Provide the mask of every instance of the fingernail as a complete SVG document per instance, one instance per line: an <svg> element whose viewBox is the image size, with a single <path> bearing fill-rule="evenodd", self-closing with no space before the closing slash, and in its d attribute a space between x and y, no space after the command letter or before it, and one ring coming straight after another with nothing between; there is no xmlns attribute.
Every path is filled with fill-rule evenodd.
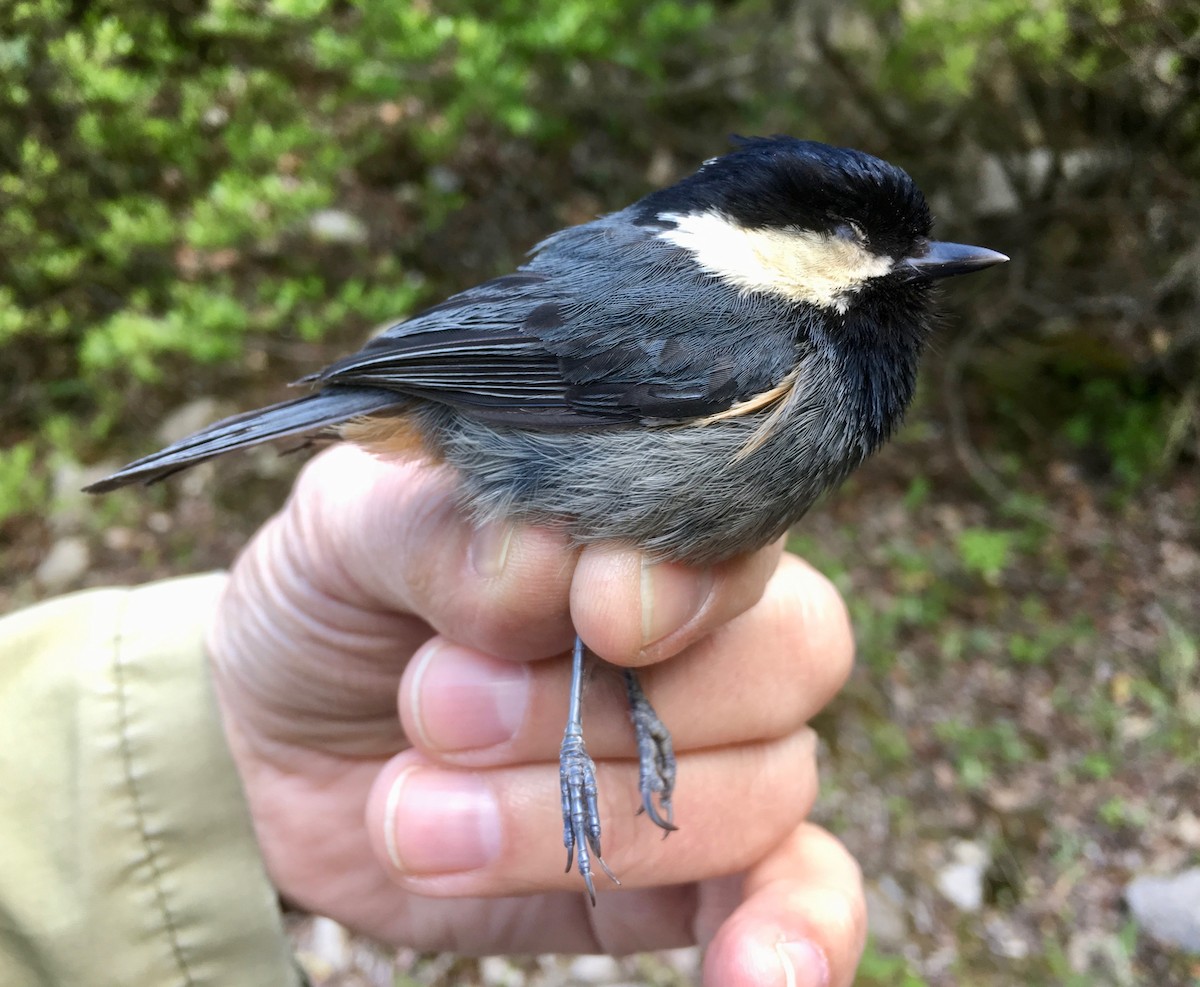
<svg viewBox="0 0 1200 987"><path fill-rule="evenodd" d="M468 557L477 574L485 578L494 578L502 573L508 556L515 528L511 523L500 521L491 521L480 525L475 531L468 549Z"/></svg>
<svg viewBox="0 0 1200 987"><path fill-rule="evenodd" d="M437 751L458 751L490 747L511 740L523 722L528 704L531 685L531 672L526 664L501 660L442 641L426 646L417 656L410 695L412 719L422 745Z"/></svg>
<svg viewBox="0 0 1200 987"><path fill-rule="evenodd" d="M643 562L641 570L642 645L646 647L684 626L701 610L712 588L714 578L711 570L699 570L672 563L651 564Z"/></svg>
<svg viewBox="0 0 1200 987"><path fill-rule="evenodd" d="M776 951L784 971L786 987L828 987L831 978L828 960L824 952L815 944L807 940L789 942L781 942L776 945Z"/></svg>
<svg viewBox="0 0 1200 987"><path fill-rule="evenodd" d="M399 872L416 875L469 871L481 868L497 857L501 842L499 805L490 787L477 776L413 766L399 775L393 783L386 800L385 836L389 858Z"/></svg>

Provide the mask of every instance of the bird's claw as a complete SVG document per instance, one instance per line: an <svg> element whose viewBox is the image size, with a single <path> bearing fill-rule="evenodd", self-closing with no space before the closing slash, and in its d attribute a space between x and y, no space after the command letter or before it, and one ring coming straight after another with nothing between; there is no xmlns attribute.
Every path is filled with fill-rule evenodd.
<svg viewBox="0 0 1200 987"><path fill-rule="evenodd" d="M563 841L567 851L566 873L570 871L576 856L579 873L583 879L592 905L596 900L591 863L593 857L608 878L619 887L620 882L602 857L600 842L601 831L598 806L594 763L586 751L581 734L568 727L560 751L560 783L564 829Z"/></svg>
<svg viewBox="0 0 1200 987"><path fill-rule="evenodd" d="M664 831L664 836L678 828L674 823L672 799L676 774L676 760L670 733L646 698L635 673L627 669L625 675L631 718L635 730L639 762L639 788L642 798L642 807L638 812L644 812L652 822Z"/></svg>

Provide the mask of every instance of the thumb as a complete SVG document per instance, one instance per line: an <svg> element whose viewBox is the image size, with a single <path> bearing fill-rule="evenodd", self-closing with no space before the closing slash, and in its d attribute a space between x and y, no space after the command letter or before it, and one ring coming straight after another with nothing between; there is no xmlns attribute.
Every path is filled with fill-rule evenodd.
<svg viewBox="0 0 1200 987"><path fill-rule="evenodd" d="M708 987L850 987L866 938L866 908L860 868L844 846L824 829L805 822L746 875L743 903L723 922L713 938L705 959L703 983Z"/></svg>

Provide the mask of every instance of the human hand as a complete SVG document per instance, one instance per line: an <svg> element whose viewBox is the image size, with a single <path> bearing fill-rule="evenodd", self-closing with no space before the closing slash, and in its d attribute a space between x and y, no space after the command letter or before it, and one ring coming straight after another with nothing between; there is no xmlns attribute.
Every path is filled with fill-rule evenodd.
<svg viewBox="0 0 1200 987"><path fill-rule="evenodd" d="M815 737L804 723L832 697L849 671L852 643L843 605L831 584L778 546L705 570L674 565L644 567L638 553L606 545L573 550L561 535L542 529L494 525L475 530L454 507L452 473L417 466L382 463L353 447L337 447L308 465L283 511L264 526L236 564L210 633L209 648L225 727L245 788L268 873L285 900L377 938L422 949L482 954L512 952L626 952L706 944L705 983L730 987L850 983L864 938L865 912L858 867L833 836L804 821L817 792ZM563 659L576 629L593 651L613 663L639 666L647 694L673 732L680 773L674 799L678 831L667 838L636 813L639 803L633 736L617 676L596 675L585 699L585 737L597 764L606 858L625 886L590 906L575 873L563 873L557 756L566 714L569 663Z"/></svg>

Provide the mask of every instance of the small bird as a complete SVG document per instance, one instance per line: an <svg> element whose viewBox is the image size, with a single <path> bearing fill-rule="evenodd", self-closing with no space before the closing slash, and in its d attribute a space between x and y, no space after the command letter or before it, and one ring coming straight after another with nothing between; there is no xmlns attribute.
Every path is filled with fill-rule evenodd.
<svg viewBox="0 0 1200 987"><path fill-rule="evenodd" d="M786 532L824 492L842 481L893 433L913 395L919 360L932 328L933 281L1005 262L998 251L931 240L932 219L923 195L905 171L862 151L778 136L735 140L735 149L620 211L550 235L516 272L482 283L387 329L358 351L303 379L311 394L222 420L87 487L94 494L139 481L149 483L225 452L280 438L337 436L386 457L422 457L457 469L462 507L478 522L495 519L554 526L578 544L609 540L637 547L652 560L710 564L762 547ZM602 857L594 766L583 743L581 710L585 648L576 636L568 720L559 759L567 871L574 857L593 903L592 857L616 881ZM669 733L646 699L634 671L624 675L638 748L642 805L652 822L670 832L676 764Z"/></svg>

